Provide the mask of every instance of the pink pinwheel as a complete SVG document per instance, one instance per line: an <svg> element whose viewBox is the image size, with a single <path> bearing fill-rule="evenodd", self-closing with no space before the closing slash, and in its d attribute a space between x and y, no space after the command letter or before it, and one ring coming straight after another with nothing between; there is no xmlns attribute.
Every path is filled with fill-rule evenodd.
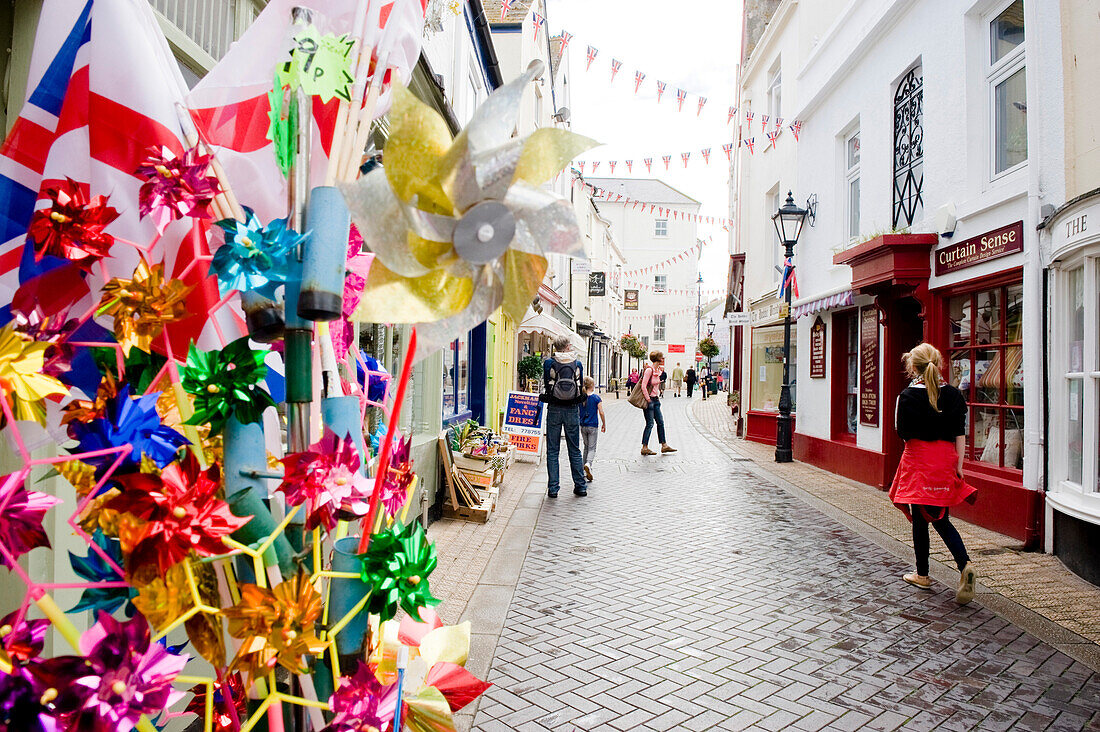
<svg viewBox="0 0 1100 732"><path fill-rule="evenodd" d="M139 191L139 212L141 217L151 216L160 235L172 221L188 216L196 218L208 218L206 208L219 193L217 178L206 174L213 156L200 154L197 148L188 148L181 159L167 148L153 146L147 150L147 155L134 174L145 180Z"/></svg>
<svg viewBox="0 0 1100 732"><path fill-rule="evenodd" d="M34 491L27 491L23 485L27 475L26 471L0 477L0 539L6 547L2 557L5 566L12 566L9 557L16 559L34 548L44 546L49 548L50 542L42 526L46 511L62 501L54 496Z"/></svg>
<svg viewBox="0 0 1100 732"><path fill-rule="evenodd" d="M6 662L9 666L18 663L26 663L38 657L44 646L45 634L51 623L44 619L28 619L19 616L19 611L14 611L0 620L0 659Z"/></svg>
<svg viewBox="0 0 1100 732"><path fill-rule="evenodd" d="M334 715L332 722L323 732L359 732L370 728L385 729L391 725L395 708L396 690L395 685L383 685L377 679L374 673L367 664L360 664L354 676L341 678L339 687L329 700L330 708ZM388 714L383 711L388 706Z"/></svg>
<svg viewBox="0 0 1100 732"><path fill-rule="evenodd" d="M369 509L369 501L372 488L370 481L360 473L361 459L354 443L350 438L341 438L326 428L324 436L307 451L291 454L281 460L285 468L283 481L278 488L286 495L287 503L292 506L306 504L306 529L322 526L329 530L336 527L339 513L355 518L365 516Z"/></svg>
<svg viewBox="0 0 1100 732"><path fill-rule="evenodd" d="M412 483L415 476L412 469L411 450L411 439L407 438L396 440L395 445L391 453L390 462L383 482L380 500L389 517L393 517L404 505L407 499L408 489Z"/></svg>
<svg viewBox="0 0 1100 732"><path fill-rule="evenodd" d="M341 358L352 346L352 327L350 318L360 302L374 257L372 253L363 252L363 240L356 226L351 224L347 256L346 274L343 295L342 318L331 326L331 335L335 352Z"/></svg>

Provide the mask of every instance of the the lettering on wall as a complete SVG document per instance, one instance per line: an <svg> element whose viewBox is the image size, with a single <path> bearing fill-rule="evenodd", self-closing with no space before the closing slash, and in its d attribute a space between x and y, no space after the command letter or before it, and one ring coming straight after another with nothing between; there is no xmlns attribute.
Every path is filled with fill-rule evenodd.
<svg viewBox="0 0 1100 732"><path fill-rule="evenodd" d="M935 252L935 274L939 276L963 269L983 262L1012 254L1023 250L1023 222L1019 221L1009 225L963 241L953 243Z"/></svg>
<svg viewBox="0 0 1100 732"><path fill-rule="evenodd" d="M860 423L864 425L879 426L879 314L877 309L873 307L860 308L860 355L859 359L860 367L859 389L860 409Z"/></svg>
<svg viewBox="0 0 1100 732"><path fill-rule="evenodd" d="M810 330L810 378L826 378L826 326L819 315Z"/></svg>

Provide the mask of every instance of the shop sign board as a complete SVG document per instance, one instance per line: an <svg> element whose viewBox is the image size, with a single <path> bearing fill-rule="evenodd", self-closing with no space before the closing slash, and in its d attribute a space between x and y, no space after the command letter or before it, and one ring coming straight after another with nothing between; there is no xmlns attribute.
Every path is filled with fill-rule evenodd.
<svg viewBox="0 0 1100 732"><path fill-rule="evenodd" d="M826 326L819 315L811 328L810 335L810 378L826 378Z"/></svg>
<svg viewBox="0 0 1100 732"><path fill-rule="evenodd" d="M782 314L782 307L786 303L773 302L772 303L754 308L750 311L751 323L754 326L766 324L784 317Z"/></svg>
<svg viewBox="0 0 1100 732"><path fill-rule="evenodd" d="M873 307L860 308L860 356L859 360L860 368L859 388L860 406L860 423L864 425L879 426L879 386L880 382L879 365L879 314L877 309Z"/></svg>
<svg viewBox="0 0 1100 732"><path fill-rule="evenodd" d="M639 290L635 289L624 290L624 297L623 310L638 310L639 302Z"/></svg>
<svg viewBox="0 0 1100 732"><path fill-rule="evenodd" d="M730 325L737 327L750 325L750 313L746 312L734 312L729 314L725 317Z"/></svg>
<svg viewBox="0 0 1100 732"><path fill-rule="evenodd" d="M543 430L543 405L536 394L512 391L507 394L505 417L502 431L507 435L509 440L520 453L539 454Z"/></svg>
<svg viewBox="0 0 1100 732"><path fill-rule="evenodd" d="M668 353L671 354L675 353L684 354L685 352L685 344L668 344Z"/></svg>
<svg viewBox="0 0 1100 732"><path fill-rule="evenodd" d="M598 272L592 272L589 274L588 287L588 293L590 297L601 297L606 296L606 273L602 271Z"/></svg>
<svg viewBox="0 0 1100 732"><path fill-rule="evenodd" d="M586 259L578 259L572 259L572 272L575 274L588 274L592 272L592 266L590 260Z"/></svg>
<svg viewBox="0 0 1100 732"><path fill-rule="evenodd" d="M960 270L983 262L1012 254L1023 250L1023 222L1019 221L1014 223L972 238L953 243L935 252L935 274L939 276Z"/></svg>

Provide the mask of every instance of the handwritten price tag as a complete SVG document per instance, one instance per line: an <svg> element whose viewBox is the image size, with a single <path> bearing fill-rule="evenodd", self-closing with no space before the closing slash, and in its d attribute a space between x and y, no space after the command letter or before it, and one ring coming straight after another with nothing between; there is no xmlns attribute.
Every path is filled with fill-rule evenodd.
<svg viewBox="0 0 1100 732"><path fill-rule="evenodd" d="M322 35L314 26L310 25L295 37L290 60L281 65L275 74L278 86L294 89L301 87L308 95L319 96L325 103L336 97L351 102L351 89L354 79L350 72L351 54L354 41L346 35L337 37L333 34Z"/></svg>

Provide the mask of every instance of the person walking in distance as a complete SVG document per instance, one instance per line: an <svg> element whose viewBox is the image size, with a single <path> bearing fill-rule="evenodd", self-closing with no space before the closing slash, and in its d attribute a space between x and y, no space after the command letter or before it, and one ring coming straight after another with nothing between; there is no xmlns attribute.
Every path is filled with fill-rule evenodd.
<svg viewBox="0 0 1100 732"><path fill-rule="evenodd" d="M601 397L594 393L595 387L595 380L590 377L584 377L584 383L585 401L580 404L580 429L583 440L583 467L586 479L590 482L594 479L591 468L595 456L598 437L600 431L606 432L606 420Z"/></svg>
<svg viewBox="0 0 1100 732"><path fill-rule="evenodd" d="M580 444L580 426L578 405L585 401L582 365L566 336L560 336L554 339L552 357L544 360L543 387L539 400L546 403L548 497L557 497L559 490L559 458L561 437L564 430L575 495L587 496L587 490Z"/></svg>
<svg viewBox="0 0 1100 732"><path fill-rule="evenodd" d="M963 481L962 472L965 444L967 405L960 391L942 380L943 357L933 345L922 343L903 356L905 367L913 382L898 395L894 422L899 437L905 441L904 451L889 494L891 500L911 521L917 572L904 575L905 581L920 588L930 589L929 566L929 523L934 527L951 553L960 572L955 601L961 604L968 604L974 598L976 575L961 537L949 519L949 508L974 499L975 489Z"/></svg>
<svg viewBox="0 0 1100 732"><path fill-rule="evenodd" d="M697 376L693 367L689 366L686 372L684 379L686 386L687 393L686 394L687 398L692 398L693 391L694 387L697 382Z"/></svg>
<svg viewBox="0 0 1100 732"><path fill-rule="evenodd" d="M678 362L673 370L671 375L672 383L672 387L674 394L677 398L681 396L681 391L684 378L684 372L679 362Z"/></svg>
<svg viewBox="0 0 1100 732"><path fill-rule="evenodd" d="M710 387L710 373L706 365L700 368L698 381L700 388L703 400L707 400Z"/></svg>
<svg viewBox="0 0 1100 732"><path fill-rule="evenodd" d="M671 453L677 451L666 443L665 427L660 402L661 374L663 373L664 355L662 351L652 351L649 356L651 362L644 370L641 378L642 392L646 399L646 406L644 410L646 425L643 432L641 452L642 456L658 454L647 446L655 423L657 427L658 439L661 445L661 453Z"/></svg>

